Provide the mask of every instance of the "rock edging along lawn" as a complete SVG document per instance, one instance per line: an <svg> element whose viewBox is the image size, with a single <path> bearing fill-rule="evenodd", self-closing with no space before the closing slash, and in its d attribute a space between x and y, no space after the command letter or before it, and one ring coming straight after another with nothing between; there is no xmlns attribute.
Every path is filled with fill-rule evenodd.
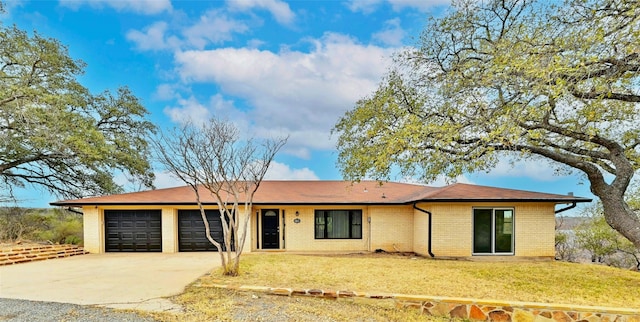
<svg viewBox="0 0 640 322"><path fill-rule="evenodd" d="M640 322L640 309L616 308L606 307L509 301L496 301L465 298L444 297L398 294L324 290L315 289L275 288L270 287L208 283L199 285L203 287L210 287L242 291L258 292L271 295L290 296L305 296L336 299L360 299L393 301L397 307L404 308L418 309L424 314L436 316L447 316L452 318L465 319L476 321L510 321L523 322L527 321L588 322L612 321L621 322Z"/></svg>
<svg viewBox="0 0 640 322"><path fill-rule="evenodd" d="M78 255L89 254L82 247L75 245L34 245L32 246L17 246L0 250L0 266L16 264L28 262L73 256Z"/></svg>

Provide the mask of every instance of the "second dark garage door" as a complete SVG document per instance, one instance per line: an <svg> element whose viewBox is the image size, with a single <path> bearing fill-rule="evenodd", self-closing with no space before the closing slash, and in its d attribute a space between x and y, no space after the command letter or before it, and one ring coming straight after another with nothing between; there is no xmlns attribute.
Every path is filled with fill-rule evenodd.
<svg viewBox="0 0 640 322"><path fill-rule="evenodd" d="M205 231L205 227L199 210L178 210L179 252L202 251L217 251L214 245L206 238ZM205 212L208 220L212 237L224 246L222 224L220 218L220 214L218 210L206 210Z"/></svg>
<svg viewBox="0 0 640 322"><path fill-rule="evenodd" d="M161 210L105 210L104 214L105 220L105 252L162 252L161 216Z"/></svg>

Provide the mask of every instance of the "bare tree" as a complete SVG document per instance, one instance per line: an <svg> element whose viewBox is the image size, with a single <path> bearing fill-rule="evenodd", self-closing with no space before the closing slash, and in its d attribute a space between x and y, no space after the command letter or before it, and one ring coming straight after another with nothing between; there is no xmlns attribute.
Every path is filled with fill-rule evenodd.
<svg viewBox="0 0 640 322"><path fill-rule="evenodd" d="M237 276L239 272L239 263L246 239L248 222L250 217L254 195L257 190L277 152L284 146L288 138L267 139L259 143L251 139L241 141L238 128L230 122L216 119L212 119L201 125L190 122L168 134L164 134L154 141L159 161L173 175L186 184L193 190L205 227L207 239L216 247L221 258L224 275ZM215 201L219 209L223 233L223 243L216 241L211 235L203 204L203 194L209 194Z"/></svg>

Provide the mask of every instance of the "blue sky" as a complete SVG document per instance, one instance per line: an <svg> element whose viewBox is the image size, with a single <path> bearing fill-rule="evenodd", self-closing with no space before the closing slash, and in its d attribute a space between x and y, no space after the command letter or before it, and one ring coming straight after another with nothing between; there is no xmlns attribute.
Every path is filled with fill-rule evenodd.
<svg viewBox="0 0 640 322"><path fill-rule="evenodd" d="M57 39L67 46L72 57L88 63L85 74L80 77L82 83L96 93L126 85L131 88L151 113L150 119L162 129L168 129L190 118L203 119L213 116L235 121L238 127L249 136L260 138L276 135L289 135L289 141L277 157L268 175L268 179L342 179L336 164L335 136L329 134L337 119L359 99L373 92L387 69L394 53L404 46L414 45L428 18L440 15L447 10L449 0L253 0L201 1L153 0L29 1L7 0L7 13L1 17L3 25L16 24L19 28ZM587 182L579 175L555 175L553 166L544 161L521 162L512 165L506 160L490 173L469 174L457 179L461 182L563 194L572 192L580 196L591 197ZM45 192L28 189L17 192L23 205L43 207L57 198ZM158 168L156 186L161 188L180 184ZM430 184L440 187L445 182L441 180Z"/></svg>

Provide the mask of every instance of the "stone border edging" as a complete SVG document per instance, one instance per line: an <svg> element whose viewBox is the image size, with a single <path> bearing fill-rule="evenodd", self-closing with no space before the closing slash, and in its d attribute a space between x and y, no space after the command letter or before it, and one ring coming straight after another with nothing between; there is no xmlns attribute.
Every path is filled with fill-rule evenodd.
<svg viewBox="0 0 640 322"><path fill-rule="evenodd" d="M332 299L361 298L373 300L393 300L397 307L418 309L424 314L482 321L547 321L570 322L578 321L593 322L607 321L626 322L640 322L640 309L619 308L611 307L575 305L530 302L508 301L486 300L467 298L381 293L325 290L317 289L279 288L247 285L232 285L212 283L199 285L203 287L207 287L264 293L269 295L290 296L306 296Z"/></svg>

